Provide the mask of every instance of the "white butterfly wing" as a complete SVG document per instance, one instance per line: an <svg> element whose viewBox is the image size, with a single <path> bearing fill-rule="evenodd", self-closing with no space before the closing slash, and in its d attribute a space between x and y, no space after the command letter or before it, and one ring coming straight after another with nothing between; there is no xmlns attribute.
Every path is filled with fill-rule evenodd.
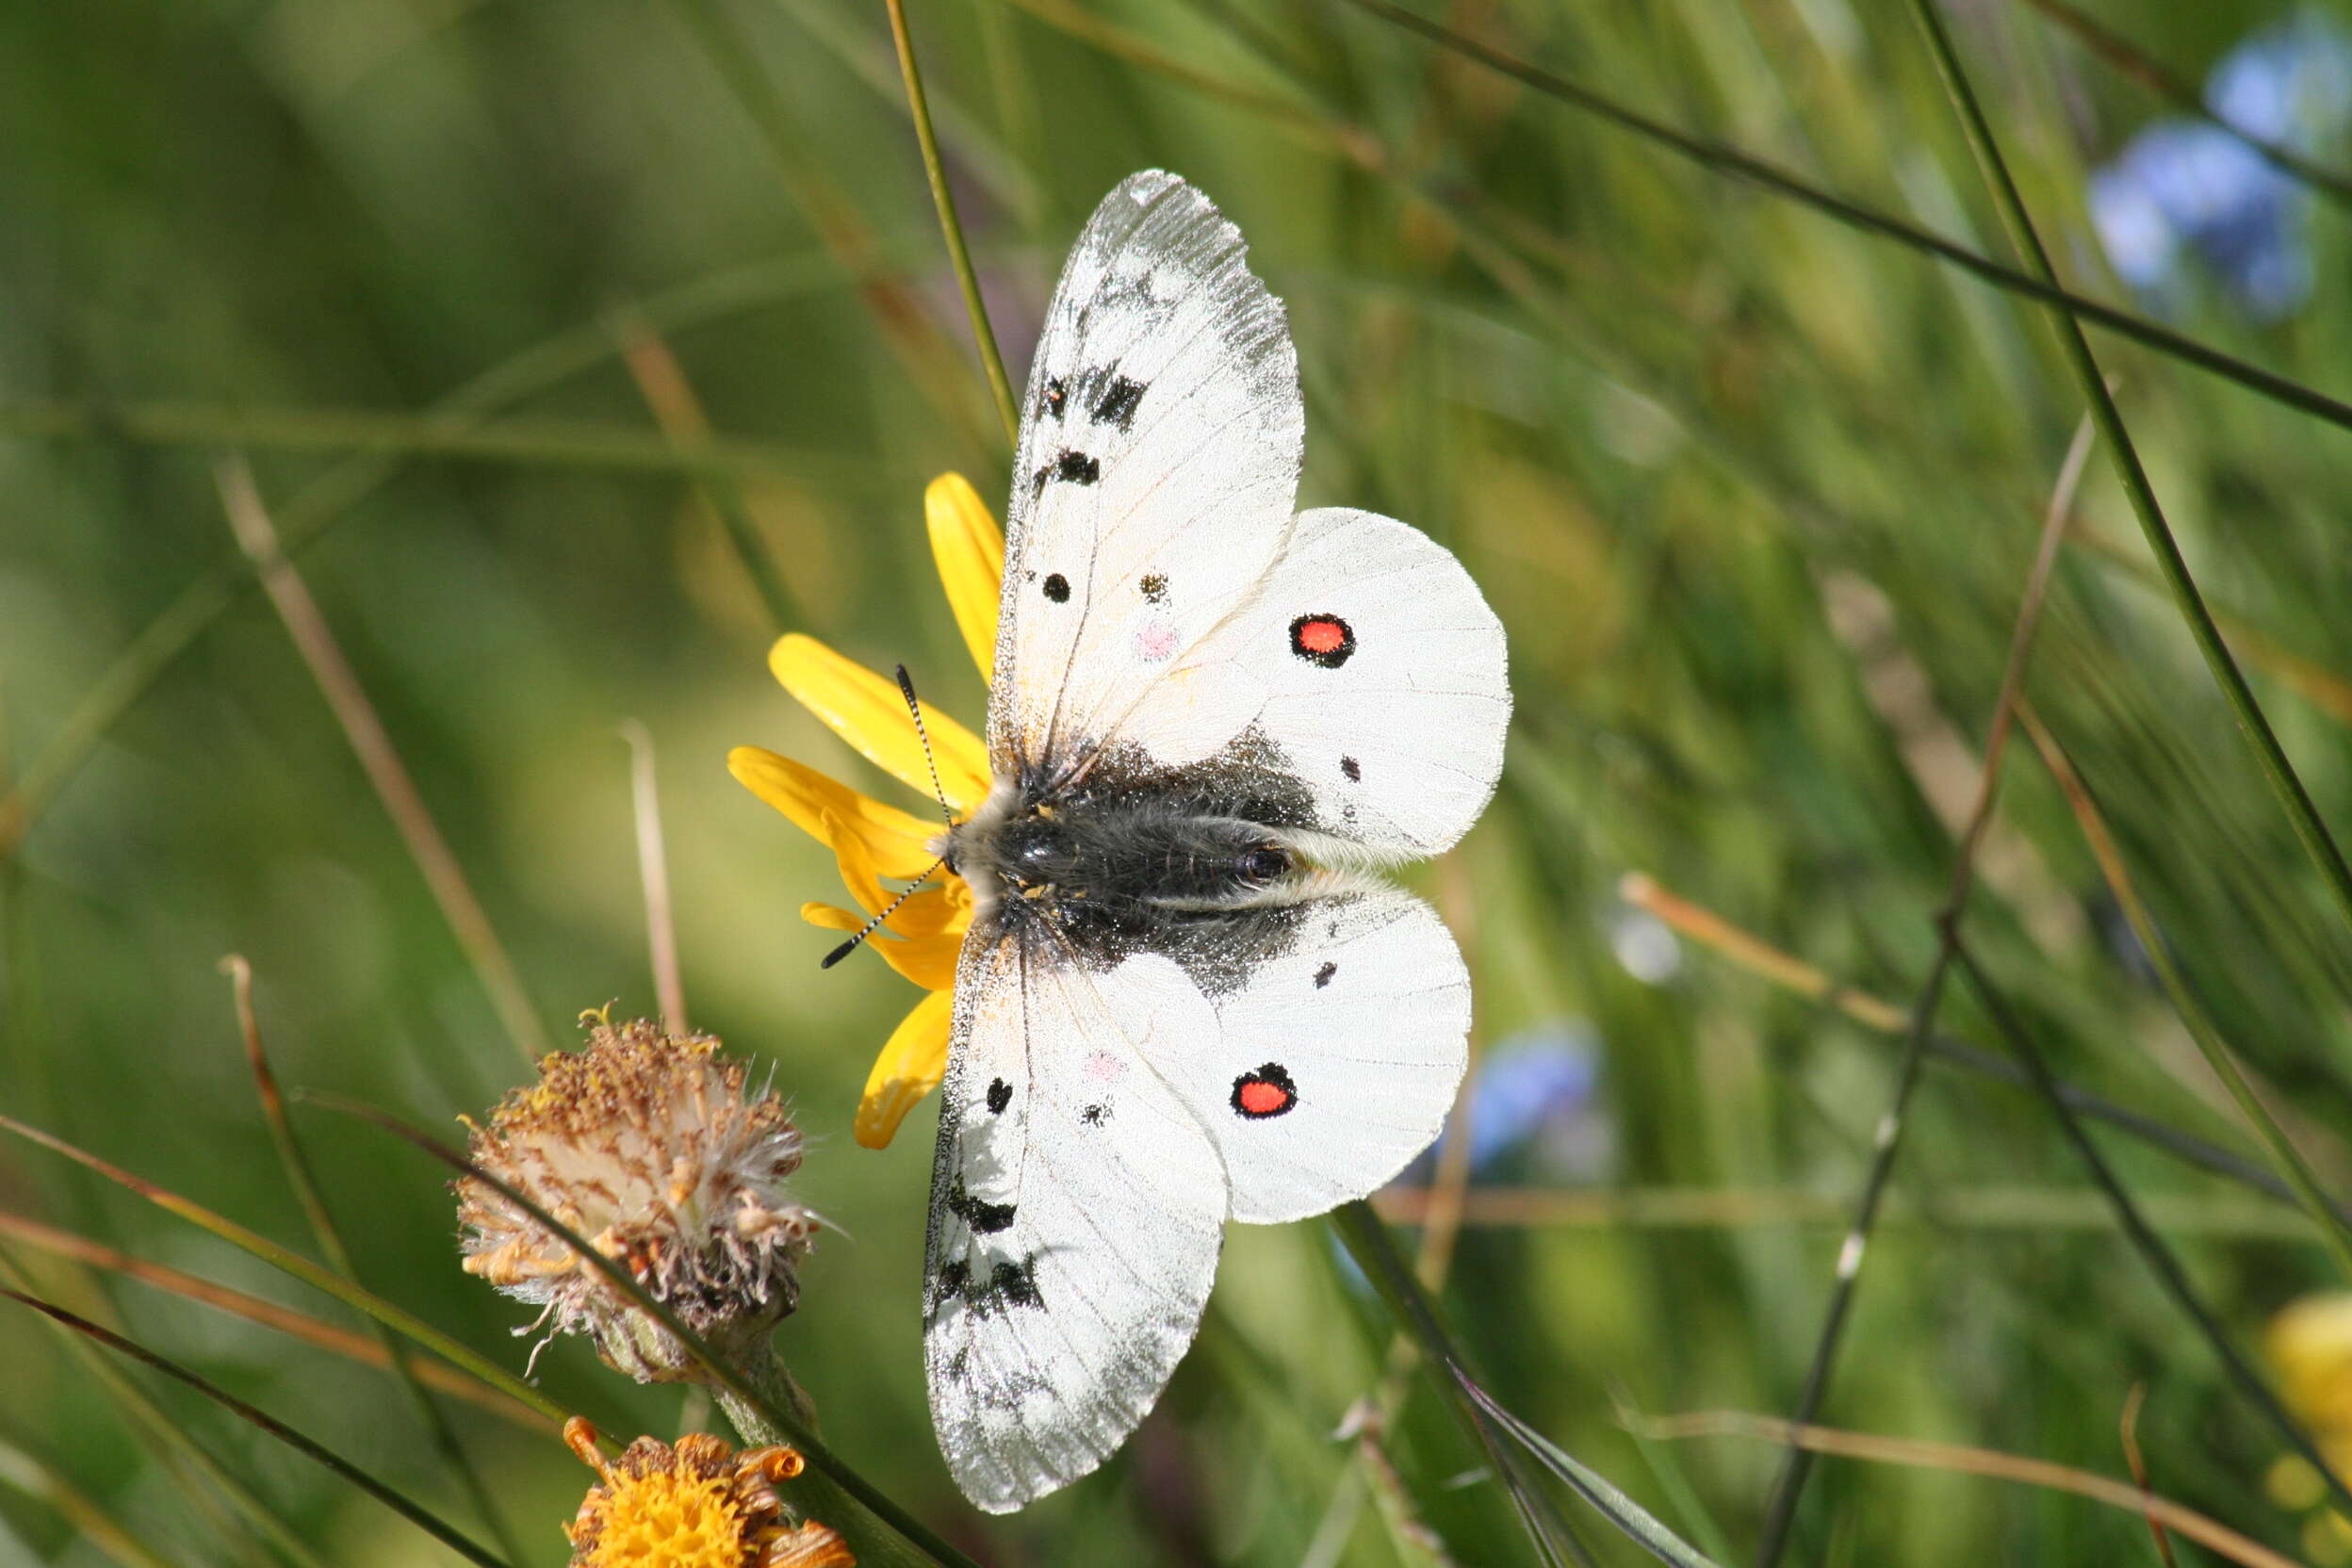
<svg viewBox="0 0 2352 1568"><path fill-rule="evenodd" d="M1070 766L1103 742L1143 686L1163 680L1265 574L1290 529L1304 433L1296 361L1282 305L1248 269L1242 236L1199 191L1173 175L1152 171L1127 178L1103 200L1074 245L1049 309L1027 389L1008 516L1006 572L987 739L1001 769L1010 760ZM1249 693L1205 687L1188 694L1200 710L1187 727L1165 726L1156 758L1182 762L1213 751L1247 722Z"/></svg>
<svg viewBox="0 0 2352 1568"><path fill-rule="evenodd" d="M1210 1135L1165 1081L1144 1065L1104 996L1114 988L1146 1014L1206 1017L1209 1004L1180 972L1093 975L1072 964L1045 965L1006 941L968 943L957 978L956 1013L935 1168L925 1267L925 1357L935 1428L956 1480L979 1508L1007 1512L1089 1472L1121 1444L1153 1404L1194 1336L1213 1282L1226 1208L1225 1181Z"/></svg>
<svg viewBox="0 0 2352 1568"><path fill-rule="evenodd" d="M1177 677L1199 684L1248 686L1263 694L1250 722L1252 743L1239 749L1258 766L1291 776L1306 788L1315 826L1385 858L1425 858L1449 847L1477 821L1499 779L1511 706L1504 629L1453 554L1406 523L1352 508L1325 508L1300 513L1280 557L1241 611L1194 652ZM1160 704L1148 698L1120 735L1151 752Z"/></svg>
<svg viewBox="0 0 2352 1568"><path fill-rule="evenodd" d="M1188 984L1176 965L1161 956L1132 959L1115 973L1108 998L1144 1060L1179 1093L1216 1143L1229 1184L1231 1217L1262 1224L1315 1216L1381 1186L1435 1140L1464 1072L1471 1002L1467 973L1452 939L1429 905L1396 889L1370 887L1292 907L1286 952L1257 964L1239 988L1207 1001L1211 1017L1167 1004L1170 982L1141 983L1145 965L1164 965L1176 985Z"/></svg>

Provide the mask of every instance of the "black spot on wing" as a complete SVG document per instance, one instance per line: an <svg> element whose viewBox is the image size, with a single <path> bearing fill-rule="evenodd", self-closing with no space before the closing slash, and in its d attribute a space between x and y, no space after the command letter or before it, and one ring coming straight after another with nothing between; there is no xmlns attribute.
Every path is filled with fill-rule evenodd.
<svg viewBox="0 0 2352 1568"><path fill-rule="evenodd" d="M1123 432L1130 429L1137 407L1147 389L1146 385L1122 375L1112 375L1092 406L1091 416L1094 423L1114 423Z"/></svg>
<svg viewBox="0 0 2352 1568"><path fill-rule="evenodd" d="M1001 1115L1009 1103L1012 1094L1012 1087L1003 1077L994 1078L987 1090L986 1099L987 1107L991 1115Z"/></svg>
<svg viewBox="0 0 2352 1568"><path fill-rule="evenodd" d="M1326 961L1318 968L1314 976L1314 985L1317 989L1327 987L1336 972L1336 962Z"/></svg>
<svg viewBox="0 0 2352 1568"><path fill-rule="evenodd" d="M1351 756L1343 756L1340 760L1341 772L1349 782L1361 781L1361 767L1357 760Z"/></svg>
<svg viewBox="0 0 2352 1568"><path fill-rule="evenodd" d="M949 1210L975 1234L990 1234L1004 1232L1014 1223L1017 1214L1017 1205L1010 1203L993 1203L973 1198L968 1193L962 1179L957 1177L946 1200Z"/></svg>
<svg viewBox="0 0 2352 1568"><path fill-rule="evenodd" d="M933 1289L932 1298L927 1307L928 1314L935 1314L949 1300L965 1296L971 1282L971 1267L967 1261L958 1259L944 1266L932 1282Z"/></svg>
<svg viewBox="0 0 2352 1568"><path fill-rule="evenodd" d="M997 1260L985 1279L976 1276L970 1260L959 1259L943 1266L932 1281L932 1295L926 1305L926 1317L935 1317L952 1302L960 1302L973 1316L985 1319L1014 1307L1041 1307L1043 1303L1035 1278L1036 1252L1016 1261Z"/></svg>
<svg viewBox="0 0 2352 1568"><path fill-rule="evenodd" d="M1163 574L1153 573L1146 575L1139 580L1139 589L1147 601L1156 604L1164 602L1168 593L1168 578Z"/></svg>
<svg viewBox="0 0 2352 1568"><path fill-rule="evenodd" d="M1052 377L1046 383L1040 395L1039 413L1059 419L1063 416L1068 397L1067 382L1061 377Z"/></svg>
<svg viewBox="0 0 2352 1568"><path fill-rule="evenodd" d="M1071 592L1068 580L1061 573L1048 575L1042 585L1042 591L1047 598L1057 604L1067 602Z"/></svg>
<svg viewBox="0 0 2352 1568"><path fill-rule="evenodd" d="M1024 1258L1018 1264L1001 1261L996 1265L989 1281L988 1290L1001 1305L1037 1307L1042 1305L1034 1273L1035 1254Z"/></svg>
<svg viewBox="0 0 2352 1568"><path fill-rule="evenodd" d="M1101 466L1098 459L1074 449L1066 449L1060 454L1054 466L1052 477L1067 482L1092 485L1100 480Z"/></svg>

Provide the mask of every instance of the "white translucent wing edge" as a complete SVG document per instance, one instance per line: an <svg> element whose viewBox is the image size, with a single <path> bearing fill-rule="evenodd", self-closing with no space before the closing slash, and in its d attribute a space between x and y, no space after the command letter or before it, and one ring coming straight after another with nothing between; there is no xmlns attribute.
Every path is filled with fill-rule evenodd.
<svg viewBox="0 0 2352 1568"><path fill-rule="evenodd" d="M1104 199L1072 248L1046 318L1025 398L1008 521L1007 559L988 721L990 753L1000 761L1071 757L1108 739L1136 688L1164 678L1264 573L1290 528L1304 432L1296 360L1282 305L1249 269L1243 237L1195 188L1156 170L1131 176ZM1090 403L1115 371L1138 386L1129 420L1102 420ZM1054 478L1065 457L1098 476L1085 484ZM1058 384L1070 400L1058 416L1047 412L1046 392Z"/></svg>
<svg viewBox="0 0 2352 1568"><path fill-rule="evenodd" d="M1201 646L1179 677L1149 692L1125 732L1140 738L1181 725L1188 689L1242 688L1261 694L1250 719L1282 754L1281 765L1309 790L1320 829L1377 862L1429 857L1456 843L1486 808L1499 780L1511 703L1504 629L1469 574L1452 553L1407 523L1354 508L1322 508L1300 514L1279 560L1241 610ZM1294 641L1294 624L1309 616L1338 618L1352 639L1346 661L1329 668L1299 654Z"/></svg>
<svg viewBox="0 0 2352 1568"><path fill-rule="evenodd" d="M1267 1224L1314 1216L1380 1188L1429 1145L1442 1129L1464 1073L1471 1012L1470 983L1457 946L1433 909L1403 890L1365 878L1353 890L1298 906L1296 944L1286 954L1261 964L1239 989L1208 1002L1216 1017L1207 1033L1140 985L1119 1000L1152 1003L1166 1020L1154 1033L1127 1024L1155 1071L1174 1086L1216 1142L1226 1168L1232 1218ZM1272 1069L1296 1098L1282 1114L1252 1118L1241 1113L1242 1086ZM1168 960L1149 957L1126 965L1159 964L1184 978Z"/></svg>
<svg viewBox="0 0 2352 1568"><path fill-rule="evenodd" d="M978 944L959 967L957 1010L935 1168L925 1270L925 1358L935 1428L952 1474L977 1507L1008 1512L1092 1471L1125 1440L1157 1398L1194 1336L1214 1279L1226 1204L1222 1170L1211 1138L1166 1086L1139 1065L1118 1070L1124 1046L1097 986L1118 980L1021 959L1005 947ZM985 1120L988 1083L1004 1075L1022 1109L1018 1178L988 1188L1015 1201L1011 1216L958 1208L952 1200L972 1152L965 1140ZM958 1261L970 1279L989 1279L1001 1264L1017 1268L1015 1297L983 1308L946 1294ZM1101 1119L1086 1119L1088 1105L1107 1108Z"/></svg>

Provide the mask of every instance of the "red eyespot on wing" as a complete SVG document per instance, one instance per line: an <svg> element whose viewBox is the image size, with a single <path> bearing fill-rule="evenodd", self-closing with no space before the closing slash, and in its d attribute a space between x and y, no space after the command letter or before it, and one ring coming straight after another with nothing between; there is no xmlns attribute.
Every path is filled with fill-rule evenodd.
<svg viewBox="0 0 2352 1568"><path fill-rule="evenodd" d="M1346 662L1355 650L1356 644L1353 630L1342 617L1327 613L1301 615L1292 622L1289 630L1291 650L1299 658L1327 668L1334 668Z"/></svg>
<svg viewBox="0 0 2352 1568"><path fill-rule="evenodd" d="M1285 1070L1278 1063L1266 1063L1254 1071L1243 1074L1234 1080L1231 1101L1233 1109L1246 1119L1262 1119L1281 1115L1295 1107L1298 1101L1297 1086Z"/></svg>
<svg viewBox="0 0 2352 1568"><path fill-rule="evenodd" d="M1245 1114L1259 1117L1274 1114L1288 1102L1290 1096L1277 1086L1262 1081L1251 1081L1245 1084L1239 1092L1240 1105Z"/></svg>

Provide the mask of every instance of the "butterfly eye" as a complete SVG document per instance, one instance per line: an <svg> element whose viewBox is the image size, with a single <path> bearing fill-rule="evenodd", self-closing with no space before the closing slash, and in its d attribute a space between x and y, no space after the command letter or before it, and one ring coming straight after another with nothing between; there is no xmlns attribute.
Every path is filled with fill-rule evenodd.
<svg viewBox="0 0 2352 1568"><path fill-rule="evenodd" d="M1290 870L1290 857L1277 846L1262 846L1247 853L1242 859L1241 869L1244 875L1254 881L1271 881Z"/></svg>

